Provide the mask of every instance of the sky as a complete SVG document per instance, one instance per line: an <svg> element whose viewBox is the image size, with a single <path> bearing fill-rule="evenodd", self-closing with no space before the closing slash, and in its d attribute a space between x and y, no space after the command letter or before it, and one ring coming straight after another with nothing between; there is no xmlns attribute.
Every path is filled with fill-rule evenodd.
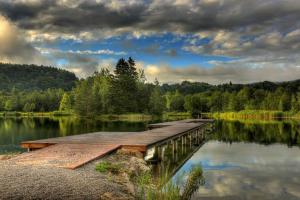
<svg viewBox="0 0 300 200"><path fill-rule="evenodd" d="M156 77L161 83L173 83L180 82L185 80L218 84L231 82L236 83L247 83L261 81L284 81L300 79L300 0L0 0L0 62L29 64L50 65L71 71L81 78L89 76L102 68L108 68L112 70L119 58L127 58L131 56L137 63L137 68L144 70L148 81L154 81Z"/></svg>

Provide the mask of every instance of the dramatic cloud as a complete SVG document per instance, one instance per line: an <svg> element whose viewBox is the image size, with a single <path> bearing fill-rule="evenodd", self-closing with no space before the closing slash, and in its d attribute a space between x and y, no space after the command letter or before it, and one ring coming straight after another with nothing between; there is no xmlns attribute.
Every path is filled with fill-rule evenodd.
<svg viewBox="0 0 300 200"><path fill-rule="evenodd" d="M79 76L88 75L105 59L115 60L116 56L130 56L134 54L139 57L148 59L144 67L149 75L149 79L153 79L154 76L165 82L177 82L183 80L205 81L216 83L229 81L240 82L248 82L266 80L279 81L299 78L300 44L300 1L296 0L151 0L48 0L41 1L35 0L0 0L0 13L7 18L1 18L1 41L5 41L0 48L2 61L27 62L37 62L42 59L37 50L43 51L50 45L58 51L50 51L46 58L65 60L68 65L82 66L81 70L77 69ZM112 48L108 45L91 50L88 45L109 43L112 39L121 40L118 47ZM210 68L197 62L206 56L213 56L209 62ZM227 62L221 62L215 58L219 56L234 59ZM81 44L84 48L73 47L66 50L65 45L71 46L73 43ZM181 64L175 63L176 67L172 66L174 58L181 59ZM144 38L154 38L156 39L140 42ZM199 56L199 60L193 60L191 56ZM173 36L164 38L168 33ZM106 57L100 59L100 55Z"/></svg>
<svg viewBox="0 0 300 200"><path fill-rule="evenodd" d="M99 59L93 56L93 55L104 54L111 54L111 50L104 50L92 51L88 50L84 51L64 51L56 49L52 49L38 48L38 49L42 54L43 55L51 57L52 59L61 61L62 63L58 65L58 67L66 69L73 72L80 78L84 78L91 75L95 72L101 70L101 68L106 68L110 70L111 71L113 71L113 67L117 61L118 60L110 59L103 59L99 60Z"/></svg>
<svg viewBox="0 0 300 200"><path fill-rule="evenodd" d="M4 17L0 15L0 62L4 62L25 63L30 63L45 64L49 63L39 54L39 52L22 38L22 32L21 32L8 20Z"/></svg>
<svg viewBox="0 0 300 200"><path fill-rule="evenodd" d="M226 83L230 82L237 83L249 83L254 82L265 81L265 80L278 82L279 81L294 80L299 79L300 75L300 66L295 65L291 64L282 66L281 64L262 63L258 61L259 63L253 61L249 63L239 61L237 62L224 63L217 64L213 67L208 67L194 66L180 67L174 68L166 64L158 65L148 65L144 66L145 72L149 81L154 81L156 77L162 82L173 83L182 81L186 80L191 81L195 81L206 82L214 84ZM243 67L239 66L243 65Z"/></svg>
<svg viewBox="0 0 300 200"><path fill-rule="evenodd" d="M130 33L143 34L149 32L176 32L195 33L205 30L228 30L247 33L251 34L264 31L270 31L275 28L278 32L290 31L291 27L299 26L300 11L300 2L295 0L287 0L283 1L275 0L246 0L242 1L238 0L202 0L198 1L190 0L181 1L165 0L155 0L151 1L133 0L116 1L88 0L90 1L56 0L35 1L29 0L0 0L0 10L7 16L21 27L28 30L37 30L42 33L51 34L65 33L66 34L73 34L79 37L86 31L90 32L100 30L114 30L109 34L117 34L126 32Z"/></svg>

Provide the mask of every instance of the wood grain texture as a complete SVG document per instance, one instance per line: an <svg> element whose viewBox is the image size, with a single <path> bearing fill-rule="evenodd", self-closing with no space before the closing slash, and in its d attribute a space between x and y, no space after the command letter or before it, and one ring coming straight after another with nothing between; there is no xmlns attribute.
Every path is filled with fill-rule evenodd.
<svg viewBox="0 0 300 200"><path fill-rule="evenodd" d="M179 121L168 122L150 125L152 129L141 132L99 132L77 135L32 141L25 141L20 145L25 148L34 149L38 149L38 150L23 154L15 158L15 161L20 164L43 165L50 165L56 167L62 167L72 169L79 167L95 159L106 155L120 148L129 151L139 151L143 153L151 146L165 142L188 132L199 128L212 121L210 120L183 120Z"/></svg>

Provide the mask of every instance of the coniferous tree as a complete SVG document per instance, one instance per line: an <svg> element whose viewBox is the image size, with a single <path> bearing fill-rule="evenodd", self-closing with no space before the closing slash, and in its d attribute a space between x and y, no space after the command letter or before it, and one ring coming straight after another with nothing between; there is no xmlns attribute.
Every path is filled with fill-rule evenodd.
<svg viewBox="0 0 300 200"><path fill-rule="evenodd" d="M137 110L137 95L138 91L137 84L138 73L136 72L135 63L130 57L128 61L125 61L122 57L118 62L114 71L114 76L112 80L111 91L111 100L113 108L113 112L117 113L121 113L136 112Z"/></svg>

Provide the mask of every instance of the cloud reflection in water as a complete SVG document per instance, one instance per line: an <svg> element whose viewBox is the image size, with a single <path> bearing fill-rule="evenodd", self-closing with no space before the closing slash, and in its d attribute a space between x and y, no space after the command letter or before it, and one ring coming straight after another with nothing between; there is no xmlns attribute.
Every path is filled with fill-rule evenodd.
<svg viewBox="0 0 300 200"><path fill-rule="evenodd" d="M221 142L211 141L204 144L181 169L177 174L181 174L183 171L187 171L191 166L201 164L203 168L206 182L205 186L200 187L198 191L194 196L195 200L201 197L201 199L300 199L300 149L297 147L290 148L285 145L276 144L267 146L251 143L234 143L230 144Z"/></svg>

